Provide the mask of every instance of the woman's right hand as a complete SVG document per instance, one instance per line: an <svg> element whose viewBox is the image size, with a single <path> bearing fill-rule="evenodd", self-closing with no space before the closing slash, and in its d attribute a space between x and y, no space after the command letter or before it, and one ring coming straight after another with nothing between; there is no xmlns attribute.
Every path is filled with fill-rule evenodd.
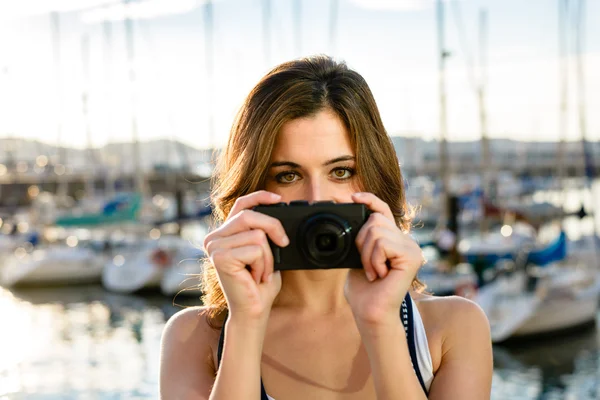
<svg viewBox="0 0 600 400"><path fill-rule="evenodd" d="M253 207L262 204L273 204L282 200L279 195L265 191L258 191L237 199L226 220L219 228L209 233L204 239L204 249L216 269L229 309L230 317L256 319L267 318L273 302L281 287L281 277L279 271L274 271L273 256L267 239L267 235L277 246L284 247L289 244L289 240L280 221L270 216L252 210Z"/></svg>

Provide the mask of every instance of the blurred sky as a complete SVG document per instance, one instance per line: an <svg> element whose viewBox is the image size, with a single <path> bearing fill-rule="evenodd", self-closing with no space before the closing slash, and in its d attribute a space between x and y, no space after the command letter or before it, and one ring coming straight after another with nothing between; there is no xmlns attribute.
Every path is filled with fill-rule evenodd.
<svg viewBox="0 0 600 400"><path fill-rule="evenodd" d="M209 83L205 47L206 25L204 0L134 0L128 12L136 18L133 25L137 99L136 112L140 139L175 138L198 148L223 145L236 110L254 84L275 64L303 55L327 53L344 60L364 76L373 91L390 135L405 134L431 139L438 137L438 56L434 0L339 0L333 26L330 0L271 0L268 46L265 47L264 0L217 0L213 1L214 75ZM36 138L55 145L59 137L59 120L62 124L60 142L71 146L86 147L86 127L82 103L82 90L89 88L89 125L95 147L111 141L130 141L132 107L123 16L124 6L117 0L0 0L0 137ZM445 0L446 40L451 56L447 61L448 127L450 140L470 140L480 138L477 99L469 78L470 65L477 66L479 44L478 21L481 9L487 11L487 104L490 136L529 140L558 140L559 102L558 0ZM600 134L600 89L600 1L585 0L584 33L584 55L588 137L598 141ZM580 139L576 110L575 13L578 0L569 0L572 8L569 18L569 139ZM55 56L52 11L58 11L60 36L58 71ZM89 38L89 79L85 79L82 45L85 36ZM208 118L212 113L214 122L212 135ZM110 42L106 40L105 27L110 27Z"/></svg>

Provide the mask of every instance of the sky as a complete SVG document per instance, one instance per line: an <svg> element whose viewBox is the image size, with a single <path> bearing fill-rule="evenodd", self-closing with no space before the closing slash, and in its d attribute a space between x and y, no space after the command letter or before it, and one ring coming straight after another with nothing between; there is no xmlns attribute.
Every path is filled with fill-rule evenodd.
<svg viewBox="0 0 600 400"><path fill-rule="evenodd" d="M163 138L177 139L200 149L224 145L234 116L249 91L268 70L282 61L323 52L344 61L364 76L373 91L389 134L417 136L428 140L440 137L439 81L436 1L430 0L212 0L212 25L206 22L206 0L132 0L127 7L123 2L111 0L0 0L0 138L21 137L81 148L134 139L133 120L140 140ZM543 141L560 139L560 70L558 10L560 0L444 0L444 34L448 56L446 60L447 126L448 140L478 140L482 133L475 83L484 81L488 136L522 140ZM585 125L588 139L600 140L600 101L600 23L600 1L569 0L567 72L568 140L580 140L578 105L580 93L585 97ZM576 5L584 2L582 67L585 90L578 92L575 38ZM131 82L124 14L132 19L134 81ZM486 15L485 34L480 34L481 15ZM208 56L207 38L212 38L212 58ZM82 99L86 92L86 108Z"/></svg>

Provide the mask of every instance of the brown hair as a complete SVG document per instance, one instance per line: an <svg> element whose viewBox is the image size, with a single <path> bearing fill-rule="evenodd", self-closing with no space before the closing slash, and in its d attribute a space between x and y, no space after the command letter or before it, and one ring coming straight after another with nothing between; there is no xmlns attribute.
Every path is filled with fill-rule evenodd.
<svg viewBox="0 0 600 400"><path fill-rule="evenodd" d="M253 88L239 111L232 127L228 141L218 160L213 176L212 198L215 222L220 223L226 219L237 198L263 188L276 138L283 125L290 120L312 116L325 109L333 111L345 125L356 156L356 171L363 190L373 193L388 204L399 227L404 231L409 232L413 213L405 199L403 179L393 145L383 125L375 100L364 78L345 64L326 56L314 56L284 63L274 68ZM222 315L227 306L214 266L206 259L202 284L204 304L209 307L212 321ZM412 284L413 289L421 291L425 286L416 278Z"/></svg>

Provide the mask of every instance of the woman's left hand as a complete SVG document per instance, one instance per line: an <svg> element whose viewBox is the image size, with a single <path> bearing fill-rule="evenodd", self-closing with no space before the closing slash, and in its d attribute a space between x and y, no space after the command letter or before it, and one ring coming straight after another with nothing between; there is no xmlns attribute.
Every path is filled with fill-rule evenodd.
<svg viewBox="0 0 600 400"><path fill-rule="evenodd" d="M356 238L356 244L361 257L363 270L354 269L349 272L345 288L345 295L350 305L357 323L380 324L390 322L396 323L399 319L399 312L401 304L418 270L424 263L423 254L418 244L407 234L401 231L395 222L392 212L386 203L371 193L363 192L352 194L353 202L365 204L372 212L366 223L361 228Z"/></svg>

